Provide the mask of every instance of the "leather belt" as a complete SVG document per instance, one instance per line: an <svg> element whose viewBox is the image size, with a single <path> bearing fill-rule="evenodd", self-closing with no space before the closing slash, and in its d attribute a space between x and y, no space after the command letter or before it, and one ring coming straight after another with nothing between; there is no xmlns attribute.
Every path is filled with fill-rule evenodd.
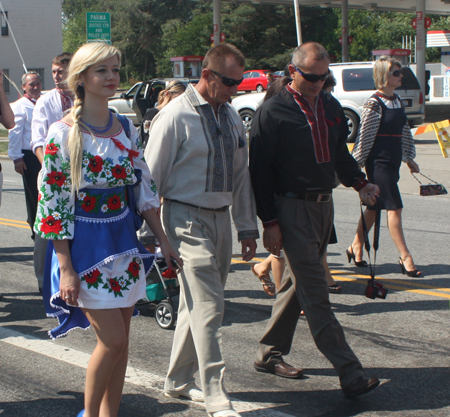
<svg viewBox="0 0 450 417"><path fill-rule="evenodd" d="M187 203L172 199L164 198L164 201L173 202L191 207L195 208L196 209L204 210L214 212L224 212L228 210L229 208L229 206L225 206L218 208L209 208L198 206L188 203Z"/></svg>
<svg viewBox="0 0 450 417"><path fill-rule="evenodd" d="M288 192L285 192L281 193L276 194L283 197L297 199L306 201L319 202L330 202L332 198L332 194L331 192L327 193L300 193Z"/></svg>

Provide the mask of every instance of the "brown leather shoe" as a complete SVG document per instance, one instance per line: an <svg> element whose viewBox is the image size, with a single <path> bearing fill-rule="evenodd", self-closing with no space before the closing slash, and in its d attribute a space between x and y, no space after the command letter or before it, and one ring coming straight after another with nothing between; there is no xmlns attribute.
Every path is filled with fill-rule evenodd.
<svg viewBox="0 0 450 417"><path fill-rule="evenodd" d="M279 359L272 359L266 362L254 362L255 369L259 372L270 373L281 377L295 379L301 378L303 375L303 370L299 368L296 368L288 364L281 358Z"/></svg>
<svg viewBox="0 0 450 417"><path fill-rule="evenodd" d="M366 376L362 375L351 382L347 387L343 388L343 392L346 397L351 398L364 394L376 388L381 382L376 378L367 378Z"/></svg>

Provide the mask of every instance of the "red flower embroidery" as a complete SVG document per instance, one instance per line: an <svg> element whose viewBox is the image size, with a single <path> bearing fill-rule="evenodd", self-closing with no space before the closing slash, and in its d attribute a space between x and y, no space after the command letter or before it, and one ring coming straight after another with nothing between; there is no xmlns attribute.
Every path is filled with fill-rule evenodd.
<svg viewBox="0 0 450 417"><path fill-rule="evenodd" d="M140 268L139 264L135 261L133 261L129 264L128 271L133 277L137 277L139 274Z"/></svg>
<svg viewBox="0 0 450 417"><path fill-rule="evenodd" d="M89 284L93 284L97 282L99 275L100 277L100 272L97 268L96 270L84 275L85 281Z"/></svg>
<svg viewBox="0 0 450 417"><path fill-rule="evenodd" d="M59 148L56 144L52 143L48 143L46 147L45 154L55 155L59 149Z"/></svg>
<svg viewBox="0 0 450 417"><path fill-rule="evenodd" d="M58 234L62 231L61 220L55 220L54 216L49 216L47 217L42 219L41 231L45 233L45 234L52 233Z"/></svg>
<svg viewBox="0 0 450 417"><path fill-rule="evenodd" d="M117 210L121 208L121 201L119 196L115 195L108 199L108 201L107 205L110 210Z"/></svg>
<svg viewBox="0 0 450 417"><path fill-rule="evenodd" d="M42 196L42 195L40 192L38 195L38 202L41 200Z"/></svg>
<svg viewBox="0 0 450 417"><path fill-rule="evenodd" d="M89 163L88 168L92 171L90 172L98 173L102 171L103 165L103 161L101 157L99 156L94 156L94 157L89 159Z"/></svg>
<svg viewBox="0 0 450 417"><path fill-rule="evenodd" d="M81 206L81 207L84 211L89 212L93 210L95 208L97 200L95 197L86 196L83 201L83 203Z"/></svg>
<svg viewBox="0 0 450 417"><path fill-rule="evenodd" d="M119 165L117 165L111 169L113 177L117 179L125 179L126 177L126 172L124 168Z"/></svg>
<svg viewBox="0 0 450 417"><path fill-rule="evenodd" d="M57 187L62 187L62 186L66 180L66 176L61 172L60 172L53 171L49 173L48 176L47 184L52 185L56 183L59 186Z"/></svg>
<svg viewBox="0 0 450 417"><path fill-rule="evenodd" d="M111 278L109 280L111 289L115 292L120 292L121 290L120 284L115 279Z"/></svg>

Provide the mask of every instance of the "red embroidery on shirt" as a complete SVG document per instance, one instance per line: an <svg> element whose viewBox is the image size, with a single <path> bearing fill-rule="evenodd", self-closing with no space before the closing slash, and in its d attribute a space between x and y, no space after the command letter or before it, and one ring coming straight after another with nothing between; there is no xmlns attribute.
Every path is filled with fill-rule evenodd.
<svg viewBox="0 0 450 417"><path fill-rule="evenodd" d="M311 135L313 140L316 160L317 163L324 163L330 161L330 156L328 138L328 129L321 97L319 96L317 100L317 118L307 100L299 93L287 85L287 90L292 94L294 99L299 106L301 111L305 114L306 118L311 129Z"/></svg>

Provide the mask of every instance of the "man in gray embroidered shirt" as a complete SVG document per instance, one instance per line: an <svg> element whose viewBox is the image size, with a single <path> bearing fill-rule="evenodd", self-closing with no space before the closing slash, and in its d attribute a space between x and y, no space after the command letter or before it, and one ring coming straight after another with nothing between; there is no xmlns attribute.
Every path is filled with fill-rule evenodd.
<svg viewBox="0 0 450 417"><path fill-rule="evenodd" d="M179 251L184 263L183 270L179 275L181 291L178 318L165 388L166 395L174 397L182 396L198 401L204 401L209 415L215 417L235 417L240 415L232 409L230 400L222 382L225 366L221 349L221 326L224 310L224 288L231 261L232 247L229 205L242 247L242 257L246 262L254 258L258 236L254 200L248 169L248 152L242 122L238 114L228 103L229 98L236 93L238 84L242 81L245 59L241 52L232 45L222 44L210 50L205 56L200 82L195 86L189 85L185 93L168 104L153 120L145 157L157 185L159 194L163 197L162 214L163 223L171 245ZM195 387L194 372L199 371L203 392Z"/></svg>

